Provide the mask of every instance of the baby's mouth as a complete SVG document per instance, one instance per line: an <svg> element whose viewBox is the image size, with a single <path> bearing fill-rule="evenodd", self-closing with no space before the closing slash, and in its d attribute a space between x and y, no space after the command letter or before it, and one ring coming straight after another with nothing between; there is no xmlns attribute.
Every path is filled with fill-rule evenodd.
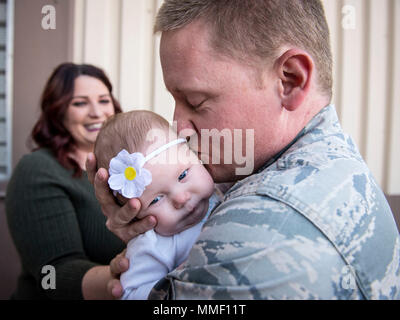
<svg viewBox="0 0 400 320"><path fill-rule="evenodd" d="M194 211L197 206L198 205L191 205L189 204L185 206L185 209L190 213Z"/></svg>
<svg viewBox="0 0 400 320"><path fill-rule="evenodd" d="M185 206L185 208L186 212L185 217L187 217L191 215L196 212L197 207L199 204L198 202L196 205L192 205L190 204Z"/></svg>

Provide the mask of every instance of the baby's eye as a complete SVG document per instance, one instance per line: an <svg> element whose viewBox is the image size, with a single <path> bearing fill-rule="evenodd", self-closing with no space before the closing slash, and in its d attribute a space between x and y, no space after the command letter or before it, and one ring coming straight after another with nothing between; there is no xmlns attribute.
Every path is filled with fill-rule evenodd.
<svg viewBox="0 0 400 320"><path fill-rule="evenodd" d="M183 180L187 175L188 174L188 170L187 169L182 173L181 174L178 178L179 181Z"/></svg>
<svg viewBox="0 0 400 320"><path fill-rule="evenodd" d="M162 195L158 196L151 202L149 206L150 206L156 203L161 200L162 196L160 196Z"/></svg>

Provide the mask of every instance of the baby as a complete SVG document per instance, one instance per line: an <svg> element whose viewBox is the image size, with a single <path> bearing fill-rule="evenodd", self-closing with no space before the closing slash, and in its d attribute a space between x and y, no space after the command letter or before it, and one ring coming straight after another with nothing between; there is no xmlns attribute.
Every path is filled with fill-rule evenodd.
<svg viewBox="0 0 400 320"><path fill-rule="evenodd" d="M139 198L142 208L137 216L138 220L148 215L156 216L157 224L155 228L129 241L126 256L130 262L130 269L121 275L121 281L124 291L122 299L146 299L153 286L168 273L184 262L201 231L202 226L211 211L220 200L214 192L214 184L212 178L195 154L189 148L185 139L179 139L166 120L153 112L145 111L133 111L114 115L104 124L97 138L95 151L98 167L108 168L110 176L108 182L119 204L123 205L129 198Z"/></svg>

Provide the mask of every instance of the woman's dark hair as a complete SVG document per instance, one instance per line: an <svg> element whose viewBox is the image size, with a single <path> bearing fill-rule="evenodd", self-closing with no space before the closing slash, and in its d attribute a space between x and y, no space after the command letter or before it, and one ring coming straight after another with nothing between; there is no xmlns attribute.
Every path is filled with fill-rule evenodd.
<svg viewBox="0 0 400 320"><path fill-rule="evenodd" d="M31 137L37 146L34 150L41 148L47 148L51 150L61 165L66 168L74 170L74 177L78 177L82 175L82 170L76 161L68 157L68 153L73 152L76 146L71 133L67 130L63 124L64 116L73 97L75 79L82 75L90 76L99 80L108 88L114 108L115 113L122 112L119 102L114 97L112 93L112 85L103 70L92 65L83 64L63 63L54 70L47 82L41 97L41 114L39 119L32 130Z"/></svg>

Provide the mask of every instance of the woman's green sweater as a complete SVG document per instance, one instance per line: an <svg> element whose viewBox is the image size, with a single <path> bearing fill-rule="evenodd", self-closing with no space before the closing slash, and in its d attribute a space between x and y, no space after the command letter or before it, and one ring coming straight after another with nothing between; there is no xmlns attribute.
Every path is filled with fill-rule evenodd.
<svg viewBox="0 0 400 320"><path fill-rule="evenodd" d="M19 299L82 299L82 278L89 269L97 265L107 265L119 253L125 248L125 244L108 230L105 225L106 220L95 197L93 187L88 180L86 172L79 178L72 178L72 170L68 170L61 166L49 150L41 149L28 155L24 156L15 169L12 177L8 185L6 197L6 209L9 229L21 259L22 273L18 280L18 287L12 298ZM41 273L44 265L51 265L55 267L56 275L55 279L56 289L42 289L42 281L49 271Z"/></svg>

